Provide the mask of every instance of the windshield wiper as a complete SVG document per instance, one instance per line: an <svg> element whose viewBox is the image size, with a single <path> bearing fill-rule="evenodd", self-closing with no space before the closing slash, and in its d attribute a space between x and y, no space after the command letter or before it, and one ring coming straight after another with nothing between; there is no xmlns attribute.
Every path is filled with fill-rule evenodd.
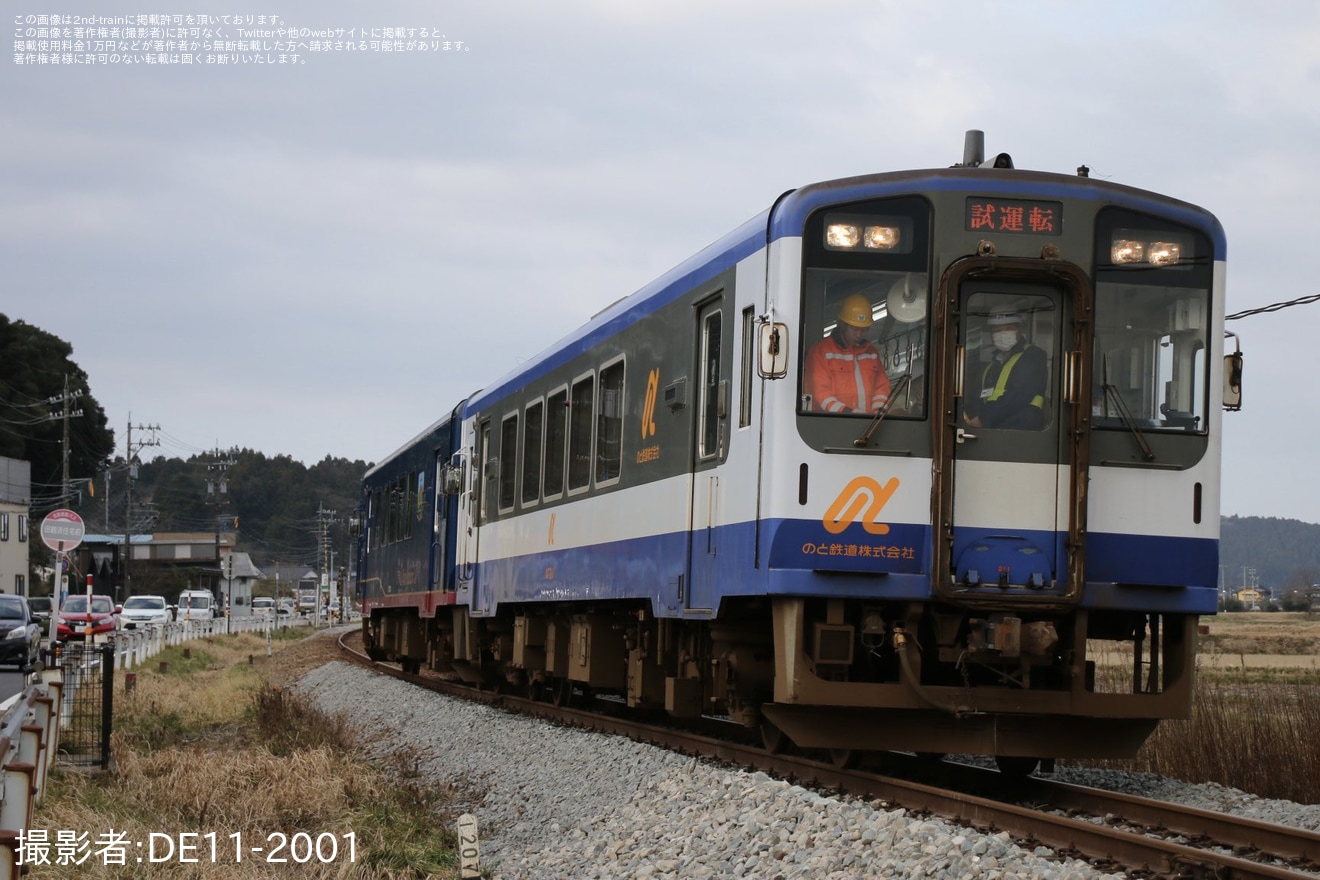
<svg viewBox="0 0 1320 880"><path fill-rule="evenodd" d="M853 445L858 448L865 448L901 393L905 392L910 384L912 377L910 371L898 378L891 389L891 393L885 404L879 409L863 434L853 441Z"/></svg>
<svg viewBox="0 0 1320 880"><path fill-rule="evenodd" d="M1156 456L1151 446L1142 433L1116 386L1105 382L1102 386L1106 401L1112 401L1124 426L1128 428L1140 448L1143 459L1148 462L1156 460Z"/></svg>

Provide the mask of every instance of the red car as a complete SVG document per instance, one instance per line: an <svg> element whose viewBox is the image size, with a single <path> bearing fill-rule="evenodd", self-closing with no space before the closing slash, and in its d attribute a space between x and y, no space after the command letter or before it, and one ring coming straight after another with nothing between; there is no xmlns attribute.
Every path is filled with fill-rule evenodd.
<svg viewBox="0 0 1320 880"><path fill-rule="evenodd" d="M65 600L59 612L56 628L56 640L63 641L84 639L90 621L92 636L114 633L118 610L109 596L97 595L91 596L91 608L88 612L88 597L84 595L70 595Z"/></svg>

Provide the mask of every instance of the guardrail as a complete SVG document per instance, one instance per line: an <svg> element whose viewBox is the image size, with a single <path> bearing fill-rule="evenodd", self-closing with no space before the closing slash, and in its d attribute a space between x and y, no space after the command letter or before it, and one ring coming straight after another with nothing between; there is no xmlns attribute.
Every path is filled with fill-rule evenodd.
<svg viewBox="0 0 1320 880"><path fill-rule="evenodd" d="M20 860L25 833L30 826L35 808L44 799L47 782L59 751L61 731L71 722L73 693L80 688L81 665L77 670L61 669L66 678L72 673L72 681L51 680L29 685L23 691L0 703L0 880L17 880L23 869ZM166 647L209 636L242 632L273 632L277 622L268 616L202 621L178 621L142 629L116 631L112 648L105 644L103 649L113 652L114 662L108 667L128 669L139 666Z"/></svg>
<svg viewBox="0 0 1320 880"><path fill-rule="evenodd" d="M52 681L29 686L0 705L0 802L0 880L14 880L20 873L19 857L22 835L30 826L34 808L44 799L47 780L57 751L61 726L61 713L57 708L61 703L63 682Z"/></svg>
<svg viewBox="0 0 1320 880"><path fill-rule="evenodd" d="M190 640L228 633L251 632L273 632L276 626L274 619L265 615L202 621L186 620L154 625L139 629L117 631L113 636L116 647L116 668L128 670L141 665L168 646L178 645Z"/></svg>

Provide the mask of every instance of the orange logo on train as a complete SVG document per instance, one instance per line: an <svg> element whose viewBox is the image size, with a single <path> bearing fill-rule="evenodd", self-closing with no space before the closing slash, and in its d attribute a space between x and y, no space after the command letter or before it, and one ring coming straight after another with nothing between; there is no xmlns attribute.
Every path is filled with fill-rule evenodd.
<svg viewBox="0 0 1320 880"><path fill-rule="evenodd" d="M884 535L889 533L889 525L880 521L881 512L899 486L899 479L895 476L882 485L871 477L860 476L853 479L837 497L823 516L822 525L831 534L840 534L851 524L860 519L865 532L874 535Z"/></svg>
<svg viewBox="0 0 1320 880"><path fill-rule="evenodd" d="M658 394L660 370L656 368L649 372L646 391L644 408L641 421L641 435L643 440L656 434L656 426L654 418L656 399Z"/></svg>

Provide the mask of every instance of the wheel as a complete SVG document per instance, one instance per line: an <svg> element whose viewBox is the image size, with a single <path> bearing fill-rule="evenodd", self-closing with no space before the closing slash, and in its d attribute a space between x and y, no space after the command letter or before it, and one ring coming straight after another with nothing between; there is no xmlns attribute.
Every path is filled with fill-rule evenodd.
<svg viewBox="0 0 1320 880"><path fill-rule="evenodd" d="M551 692L551 702L557 707L567 707L572 704L573 692L572 684L567 678L560 678L555 680L550 684Z"/></svg>

